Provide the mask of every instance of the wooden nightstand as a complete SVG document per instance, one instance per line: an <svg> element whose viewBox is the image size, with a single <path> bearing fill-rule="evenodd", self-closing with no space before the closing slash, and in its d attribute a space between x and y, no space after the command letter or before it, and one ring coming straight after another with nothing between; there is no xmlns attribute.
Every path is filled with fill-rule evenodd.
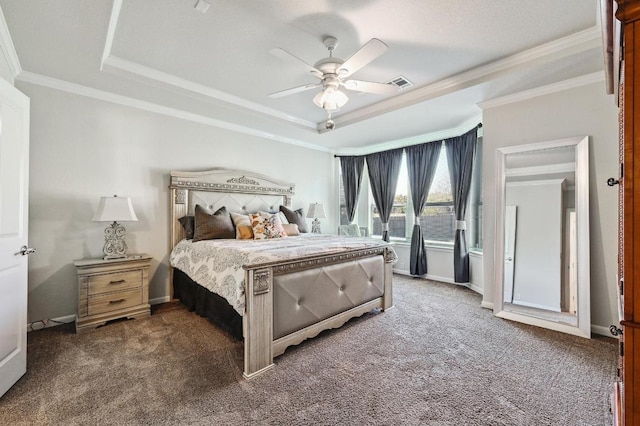
<svg viewBox="0 0 640 426"><path fill-rule="evenodd" d="M149 270L152 257L147 255L132 255L123 259L104 260L100 258L94 259L85 259L74 261L78 276L78 300L76 320L76 332L92 329L104 324L110 320L121 318L136 318L150 315L150 306L148 300L148 290Z"/></svg>

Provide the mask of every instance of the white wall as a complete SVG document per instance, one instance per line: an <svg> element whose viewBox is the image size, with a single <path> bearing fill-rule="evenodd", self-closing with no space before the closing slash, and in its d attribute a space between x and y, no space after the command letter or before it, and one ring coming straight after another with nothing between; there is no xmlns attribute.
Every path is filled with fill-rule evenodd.
<svg viewBox="0 0 640 426"><path fill-rule="evenodd" d="M76 313L76 273L72 263L74 259L101 256L105 224L90 221L101 195L131 196L139 221L126 223L129 252L146 252L153 256L150 287L150 299L168 297L169 209L168 175L171 170L195 171L219 166L253 171L296 184L296 194L293 198L293 207L307 209L310 202L322 202L329 214L338 211L335 196L334 162L331 154L236 133L171 117L156 114L34 85L18 83L17 87L31 98L30 211L30 246L37 247L37 254L30 257L28 321L62 317ZM323 230L336 229L337 215L323 220Z"/></svg>
<svg viewBox="0 0 640 426"><path fill-rule="evenodd" d="M598 327L607 327L616 322L617 310L615 296L615 282L617 263L617 189L606 186L606 178L618 176L618 133L617 110L612 97L605 94L604 81L530 99L484 109L483 114L484 148L483 164L484 238L483 246L484 260L484 305L493 303L494 277L495 152L497 148L501 147L580 136L589 135L590 175L591 311L592 324Z"/></svg>
<svg viewBox="0 0 640 426"><path fill-rule="evenodd" d="M427 273L424 278L454 284L453 252L453 248L428 246L426 247L427 261ZM469 287L477 292L482 293L483 289L483 272L482 253L472 252L470 255L470 280ZM398 261L393 268L394 272L406 275L410 274L410 244L405 243L401 244L392 244L398 257Z"/></svg>

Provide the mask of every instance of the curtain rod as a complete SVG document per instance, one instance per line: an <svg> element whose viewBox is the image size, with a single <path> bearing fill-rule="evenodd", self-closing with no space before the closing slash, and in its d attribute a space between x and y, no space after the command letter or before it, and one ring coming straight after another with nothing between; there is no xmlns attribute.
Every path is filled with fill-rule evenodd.
<svg viewBox="0 0 640 426"><path fill-rule="evenodd" d="M336 154L335 153L334 158L347 157L358 157L363 155L340 155ZM482 128L483 127L482 123L478 123L478 124L476 127L476 129ZM438 142L436 141L429 141L431 142L427 142L425 143ZM413 145L409 145L407 146L411 146ZM404 148L406 147L402 147L400 148ZM395 148L393 149L397 149L399 148ZM444 138L443 140L445 140ZM418 145L417 143L416 145ZM465 133L466 135L466 132Z"/></svg>

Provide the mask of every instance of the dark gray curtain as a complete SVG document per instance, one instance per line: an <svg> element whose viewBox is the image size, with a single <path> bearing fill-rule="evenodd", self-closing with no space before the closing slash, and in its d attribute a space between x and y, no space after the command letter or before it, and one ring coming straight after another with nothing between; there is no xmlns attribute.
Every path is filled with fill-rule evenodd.
<svg viewBox="0 0 640 426"><path fill-rule="evenodd" d="M454 282L465 283L469 282L469 252L465 233L466 225L465 218L471 184L473 160L477 142L477 127L463 135L445 140L453 199L456 222L456 229L454 243Z"/></svg>
<svg viewBox="0 0 640 426"><path fill-rule="evenodd" d="M382 237L384 241L390 241L388 229L388 223L394 200L399 171L401 164L403 148L391 150L367 155L366 159L372 194L382 222Z"/></svg>
<svg viewBox="0 0 640 426"><path fill-rule="evenodd" d="M364 166L364 156L341 156L340 161L345 199L348 221L350 224L354 219L355 211L359 197Z"/></svg>
<svg viewBox="0 0 640 426"><path fill-rule="evenodd" d="M427 273L427 266L426 251L422 232L419 221L420 214L426 201L435 172L442 144L441 142L432 142L405 148L407 160L408 175L415 219L411 241L410 262L410 273L413 275L422 275Z"/></svg>

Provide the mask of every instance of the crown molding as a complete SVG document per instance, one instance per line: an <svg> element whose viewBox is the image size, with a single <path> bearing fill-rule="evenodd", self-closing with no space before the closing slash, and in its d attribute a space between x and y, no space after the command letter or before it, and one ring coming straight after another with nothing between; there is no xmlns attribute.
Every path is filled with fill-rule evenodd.
<svg viewBox="0 0 640 426"><path fill-rule="evenodd" d="M21 73L22 71L18 56L9 31L2 9L0 7L0 48L5 58L13 78L15 79L17 75Z"/></svg>
<svg viewBox="0 0 640 426"><path fill-rule="evenodd" d="M485 101L477 104L483 110L519 102L537 97L567 90L583 86L605 81L605 74L603 70L595 73L588 74L574 78L528 90L513 94Z"/></svg>
<svg viewBox="0 0 640 426"><path fill-rule="evenodd" d="M100 70L135 79L157 87L169 87L174 90L191 97L196 97L209 102L214 101L220 101L237 107L284 121L297 127L316 132L318 124L244 99L219 90L154 69L116 56L112 54L113 44L122 6L124 0L114 0L109 21L102 58L100 65Z"/></svg>
<svg viewBox="0 0 640 426"><path fill-rule="evenodd" d="M521 69L523 66L547 62L576 54L594 48L601 48L601 28L597 25L590 28L507 57L463 72L456 75L356 110L334 117L333 121L341 128L428 100L492 80L502 75ZM168 87L189 96L216 103L220 102L244 112L253 112L283 121L290 125L317 133L324 133L328 131L324 125L324 121L317 123L271 108L219 90L112 55L112 48L123 0L114 0L105 43L100 69L130 78L134 78L157 87Z"/></svg>
<svg viewBox="0 0 640 426"><path fill-rule="evenodd" d="M103 65L105 61L111 54L115 33L119 19L120 13L122 8L123 0L113 0L113 3L109 23L107 28L107 32L105 40L105 45L103 50L103 54L101 59L100 68L101 72L103 69Z"/></svg>
<svg viewBox="0 0 640 426"><path fill-rule="evenodd" d="M169 107L109 92L30 72L23 71L16 77L17 81L50 88L99 100L155 113L240 133L323 152L334 152L331 149L316 145L258 130L244 126L174 108Z"/></svg>
<svg viewBox="0 0 640 426"><path fill-rule="evenodd" d="M157 87L169 87L188 96L202 99L209 102L213 101L218 104L222 103L245 112L249 111L282 120L301 128L317 132L317 123L302 119L242 98L210 87L144 66L134 62L111 55L104 59L101 66L102 70L109 71L122 76L131 77Z"/></svg>
<svg viewBox="0 0 640 426"><path fill-rule="evenodd" d="M371 105L333 118L336 126L344 127L386 113L400 109L431 99L474 86L494 79L498 77L518 70L527 65L541 64L577 54L595 48L601 49L601 29L597 25L573 34L541 45L496 61L463 72L453 76L394 97ZM318 130L323 134L326 130L319 126Z"/></svg>
<svg viewBox="0 0 640 426"><path fill-rule="evenodd" d="M336 149L336 155L364 155L399 148L430 142L439 141L464 134L482 122L482 115L478 115L467 120L455 127L439 131L422 134L410 137L382 143L362 148L352 148Z"/></svg>

